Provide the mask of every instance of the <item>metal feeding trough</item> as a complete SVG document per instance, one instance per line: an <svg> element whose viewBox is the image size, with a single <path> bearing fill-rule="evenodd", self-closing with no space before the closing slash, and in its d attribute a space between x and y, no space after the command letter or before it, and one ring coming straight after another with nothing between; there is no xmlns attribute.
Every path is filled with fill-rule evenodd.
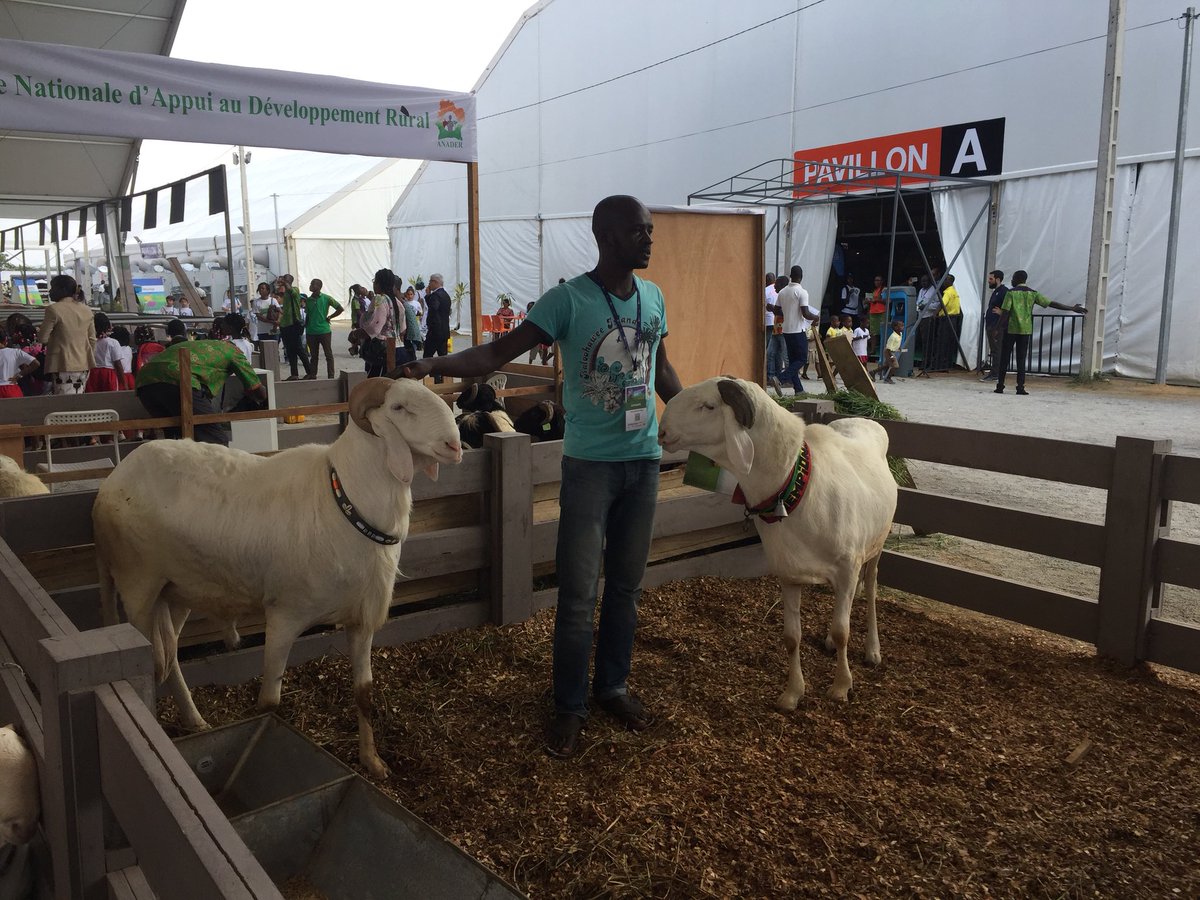
<svg viewBox="0 0 1200 900"><path fill-rule="evenodd" d="M175 745L269 875L287 895L353 900L393 898L506 900L523 896L408 810L393 801L324 750L271 714L177 739Z"/></svg>

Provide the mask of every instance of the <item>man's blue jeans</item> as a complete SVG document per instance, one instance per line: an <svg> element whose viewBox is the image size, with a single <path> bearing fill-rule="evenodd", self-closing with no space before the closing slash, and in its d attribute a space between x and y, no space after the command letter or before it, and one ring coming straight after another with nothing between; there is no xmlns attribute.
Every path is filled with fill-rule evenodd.
<svg viewBox="0 0 1200 900"><path fill-rule="evenodd" d="M659 460L649 459L619 462L587 461L564 456L559 500L560 514L556 559L558 595L553 651L553 687L556 712L588 717L588 677L598 585L602 561L605 583L596 641L592 694L601 701L626 693L642 582L650 548L659 481Z"/></svg>
<svg viewBox="0 0 1200 900"><path fill-rule="evenodd" d="M789 363L782 377L785 382L790 381L796 394L803 393L804 389L799 376L800 369L808 363L808 339L805 331L793 334L785 333L784 336Z"/></svg>
<svg viewBox="0 0 1200 900"><path fill-rule="evenodd" d="M766 370L768 378L779 377L786 367L788 358L783 334L774 334L772 328L768 326L766 340Z"/></svg>

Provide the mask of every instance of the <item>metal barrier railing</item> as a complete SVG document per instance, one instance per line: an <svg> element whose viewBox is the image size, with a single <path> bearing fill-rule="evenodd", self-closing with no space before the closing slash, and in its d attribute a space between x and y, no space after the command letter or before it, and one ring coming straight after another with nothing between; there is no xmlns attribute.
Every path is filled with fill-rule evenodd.
<svg viewBox="0 0 1200 900"><path fill-rule="evenodd" d="M1033 317L1034 330L1027 361L1027 373L1066 376L1078 374L1082 339L1081 329L1083 317L1075 315L1039 315Z"/></svg>

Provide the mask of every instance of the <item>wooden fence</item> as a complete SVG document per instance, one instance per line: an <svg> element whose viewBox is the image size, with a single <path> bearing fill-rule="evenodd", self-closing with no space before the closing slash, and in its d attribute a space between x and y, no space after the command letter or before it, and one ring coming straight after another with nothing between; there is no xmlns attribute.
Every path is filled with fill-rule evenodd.
<svg viewBox="0 0 1200 900"><path fill-rule="evenodd" d="M90 513L94 491L0 502L0 661L0 707L0 717L16 721L35 749L42 780L45 836L51 851L47 868L57 897L278 897L276 890L155 722L149 647L130 626L98 627ZM947 533L1099 567L1101 588L1094 599L887 551L879 577L888 586L1094 643L1101 652L1126 662L1146 660L1200 673L1200 629L1158 617L1158 599L1164 582L1200 589L1200 545L1169 537L1171 502L1200 503L1200 459L1172 455L1164 442L1121 438L1111 447L887 421L895 456L1107 490L1105 522L1096 524L902 488L896 520L926 531ZM532 444L525 435L489 435L484 450L466 452L462 466L444 467L439 482L417 479L411 528L390 618L375 643L392 644L482 624L520 622L554 601L554 588L536 583L553 577L561 443ZM700 574L748 576L765 572L763 553L740 508L725 498L681 485L678 456L665 459L646 586ZM244 682L260 673L262 649L196 655L184 664L192 684ZM292 665L344 647L341 631L327 630L302 636L291 653ZM346 381L290 383L319 405L345 397ZM189 624L184 643L211 644L218 631L203 620ZM801 404L810 422L834 418L830 404ZM262 628L259 622L244 622L244 632Z"/></svg>

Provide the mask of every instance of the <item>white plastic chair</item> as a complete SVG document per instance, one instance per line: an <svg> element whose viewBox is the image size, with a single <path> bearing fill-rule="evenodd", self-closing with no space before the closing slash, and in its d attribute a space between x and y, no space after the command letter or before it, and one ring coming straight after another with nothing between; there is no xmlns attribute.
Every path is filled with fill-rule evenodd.
<svg viewBox="0 0 1200 900"><path fill-rule="evenodd" d="M96 459L77 462L53 462L52 455L53 436L47 436L46 445L46 462L38 466L39 471L51 473L113 468L120 462L120 430L98 429L71 436L79 437L111 435L113 439L111 446L115 459ZM119 412L112 409L53 412L45 415L44 425L71 425L100 424L120 421Z"/></svg>

